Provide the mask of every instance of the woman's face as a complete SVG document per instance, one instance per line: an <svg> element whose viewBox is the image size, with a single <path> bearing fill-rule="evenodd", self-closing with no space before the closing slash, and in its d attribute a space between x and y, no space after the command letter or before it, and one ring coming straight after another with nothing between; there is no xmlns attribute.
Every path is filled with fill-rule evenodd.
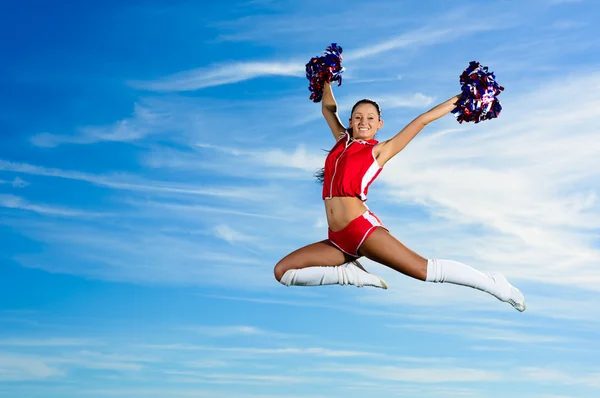
<svg viewBox="0 0 600 398"><path fill-rule="evenodd" d="M383 125L383 120L380 120L377 108L374 105L366 103L364 103L357 105L350 119L350 126L352 129L352 135L354 139L369 140L373 138L377 132Z"/></svg>

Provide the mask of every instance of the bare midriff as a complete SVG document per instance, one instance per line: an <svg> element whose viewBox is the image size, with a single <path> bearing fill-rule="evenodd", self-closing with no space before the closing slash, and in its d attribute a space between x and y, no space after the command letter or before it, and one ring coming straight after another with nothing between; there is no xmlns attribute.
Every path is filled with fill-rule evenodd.
<svg viewBox="0 0 600 398"><path fill-rule="evenodd" d="M346 226L353 220L367 211L368 209L364 203L358 197L332 197L334 198L324 200L328 225L332 231L336 232L342 229Z"/></svg>

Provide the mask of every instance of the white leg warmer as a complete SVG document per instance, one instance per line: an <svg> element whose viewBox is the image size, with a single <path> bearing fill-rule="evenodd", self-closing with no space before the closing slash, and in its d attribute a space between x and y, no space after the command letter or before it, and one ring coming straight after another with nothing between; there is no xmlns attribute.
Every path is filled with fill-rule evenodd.
<svg viewBox="0 0 600 398"><path fill-rule="evenodd" d="M503 302L507 302L520 311L525 311L525 300L521 292L510 284L502 274L496 273L483 273L458 261L435 259L428 259L426 281L437 283L449 283L466 286L486 292L494 296Z"/></svg>
<svg viewBox="0 0 600 398"><path fill-rule="evenodd" d="M310 267L299 269L292 269L285 272L280 281L283 285L290 286L310 286L331 285L335 284L344 285L353 285L358 287L369 286L387 289L387 285L379 276L366 272L353 263L349 263L345 266L332 266L326 267L320 266Z"/></svg>

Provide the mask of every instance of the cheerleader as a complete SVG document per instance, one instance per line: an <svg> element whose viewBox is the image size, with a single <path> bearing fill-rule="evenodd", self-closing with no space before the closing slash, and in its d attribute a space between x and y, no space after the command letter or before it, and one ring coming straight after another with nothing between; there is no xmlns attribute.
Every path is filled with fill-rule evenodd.
<svg viewBox="0 0 600 398"><path fill-rule="evenodd" d="M464 97L463 92L443 102L415 118L393 137L381 142L375 139L376 134L384 125L380 107L375 101L368 99L360 100L352 107L348 128L341 123L332 89L331 77L319 87L317 100L322 102L322 113L333 135L335 142L325 161L321 176L323 184L322 193L328 227L328 239L307 245L292 252L279 261L274 268L275 279L286 286L353 285L358 287L367 286L388 289L385 281L380 277L366 271L357 260L363 256L413 278L426 282L449 283L470 287L490 294L521 312L526 309L524 295L499 272L484 273L460 262L447 259L426 258L411 250L393 236L378 217L365 204L369 187L377 177L387 162L403 150L425 126L456 110L457 106Z"/></svg>

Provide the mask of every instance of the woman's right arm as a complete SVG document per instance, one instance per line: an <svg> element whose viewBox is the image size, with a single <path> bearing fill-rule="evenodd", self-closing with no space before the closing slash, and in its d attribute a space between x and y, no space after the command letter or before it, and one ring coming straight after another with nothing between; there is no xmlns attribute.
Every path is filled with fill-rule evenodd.
<svg viewBox="0 0 600 398"><path fill-rule="evenodd" d="M336 140L338 140L346 130L339 117L337 110L337 104L333 94L332 88L330 83L326 83L323 88L322 105L322 113L327 123L330 128L332 133Z"/></svg>

